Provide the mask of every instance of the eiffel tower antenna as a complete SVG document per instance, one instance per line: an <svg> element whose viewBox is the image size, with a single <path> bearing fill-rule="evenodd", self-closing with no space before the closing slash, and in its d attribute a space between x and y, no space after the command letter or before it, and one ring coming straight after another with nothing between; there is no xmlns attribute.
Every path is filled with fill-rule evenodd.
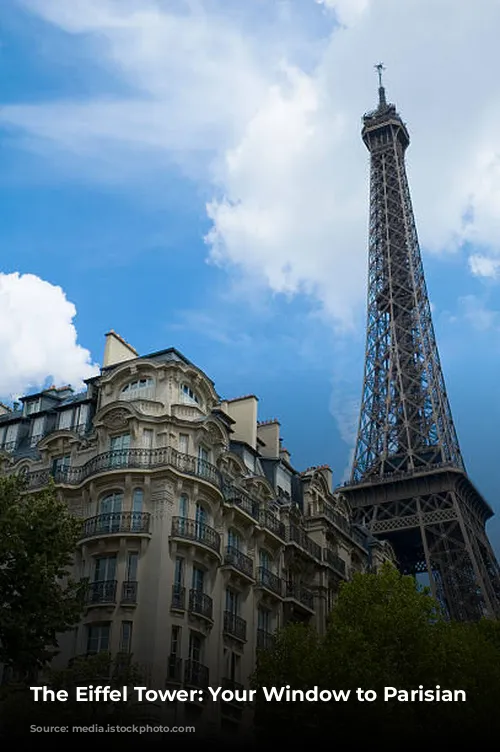
<svg viewBox="0 0 500 752"><path fill-rule="evenodd" d="M386 103L381 63L376 66L379 78L379 107L363 117L362 138L369 152L371 161L367 325L364 381L357 439L350 483L344 490L358 520L365 520L372 534L391 541L403 572L426 575L433 593L451 619L474 620L485 615L500 617L500 570L485 531L485 524L494 513L472 484L466 472L450 408L435 337L405 165L405 154L410 142L409 133L394 105Z"/></svg>

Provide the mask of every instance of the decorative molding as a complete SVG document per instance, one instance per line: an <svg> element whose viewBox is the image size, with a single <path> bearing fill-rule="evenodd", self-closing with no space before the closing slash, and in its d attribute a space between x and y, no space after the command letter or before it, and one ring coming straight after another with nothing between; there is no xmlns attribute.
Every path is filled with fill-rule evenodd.
<svg viewBox="0 0 500 752"><path fill-rule="evenodd" d="M127 427L129 421L132 416L129 411L122 408L116 408L111 410L102 418L102 422L107 428L114 429L123 428Z"/></svg>

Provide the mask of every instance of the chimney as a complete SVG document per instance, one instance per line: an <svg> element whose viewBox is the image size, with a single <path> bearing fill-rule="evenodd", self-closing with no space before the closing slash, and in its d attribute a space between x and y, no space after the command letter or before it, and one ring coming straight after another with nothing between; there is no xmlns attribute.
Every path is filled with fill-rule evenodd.
<svg viewBox="0 0 500 752"><path fill-rule="evenodd" d="M280 454L280 424L278 420L274 419L272 420L262 421L257 424L257 438L264 442L264 444L260 450L262 457L272 459L278 459Z"/></svg>
<svg viewBox="0 0 500 752"><path fill-rule="evenodd" d="M103 362L103 368L121 363L138 357L137 351L120 336L112 330L105 334L106 338Z"/></svg>
<svg viewBox="0 0 500 752"><path fill-rule="evenodd" d="M234 420L232 440L243 442L256 450L257 446L257 412L258 398L253 395L247 395L245 396L221 402L221 409Z"/></svg>

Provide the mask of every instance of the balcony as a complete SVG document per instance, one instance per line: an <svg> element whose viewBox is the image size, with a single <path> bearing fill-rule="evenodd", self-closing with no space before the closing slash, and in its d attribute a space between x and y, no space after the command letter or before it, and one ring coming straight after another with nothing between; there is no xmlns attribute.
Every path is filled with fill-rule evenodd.
<svg viewBox="0 0 500 752"><path fill-rule="evenodd" d="M122 585L121 604L128 605L135 605L137 601L138 582L136 581L129 580L123 582Z"/></svg>
<svg viewBox="0 0 500 752"><path fill-rule="evenodd" d="M113 513L102 514L89 518L84 522L81 537L79 542L93 538L120 535L127 535L150 536L150 513L126 512L117 512Z"/></svg>
<svg viewBox="0 0 500 752"><path fill-rule="evenodd" d="M227 503L232 504L252 518L257 522L259 519L259 503L246 494L240 492L239 494L227 499Z"/></svg>
<svg viewBox="0 0 500 752"><path fill-rule="evenodd" d="M189 660L185 662L184 677L184 681L186 685L203 689L207 688L209 684L209 671L208 667L196 661Z"/></svg>
<svg viewBox="0 0 500 752"><path fill-rule="evenodd" d="M314 610L314 596L312 591L302 586L302 585L291 582L287 582L285 586L285 599L294 601L313 613Z"/></svg>
<svg viewBox="0 0 500 752"><path fill-rule="evenodd" d="M213 603L212 598L202 592L192 588L189 592L189 602L188 609L189 613L195 616L203 618L210 621L213 621Z"/></svg>
<svg viewBox="0 0 500 752"><path fill-rule="evenodd" d="M115 580L103 580L88 583L88 589L86 597L86 606L101 605L111 605L116 603L117 581Z"/></svg>
<svg viewBox="0 0 500 752"><path fill-rule="evenodd" d="M257 629L257 648L261 650L269 650L273 648L275 643L275 635L267 630L261 629Z"/></svg>
<svg viewBox="0 0 500 752"><path fill-rule="evenodd" d="M281 599L283 596L283 584L281 578L266 568L259 566L257 574L257 586L265 589Z"/></svg>
<svg viewBox="0 0 500 752"><path fill-rule="evenodd" d="M220 535L215 529L203 523L181 517L174 517L172 521L172 528L171 535L172 537L200 544L220 555Z"/></svg>
<svg viewBox="0 0 500 752"><path fill-rule="evenodd" d="M52 476L56 484L78 486L90 477L111 471L127 469L150 470L167 467L171 467L181 473L200 478L219 488L221 483L220 474L217 467L206 461L190 455L183 454L170 447L152 449L142 448L122 450L113 450L99 454L92 458L82 466L65 468L52 472L48 469L36 471L27 474L28 488L34 489L46 486Z"/></svg>
<svg viewBox="0 0 500 752"><path fill-rule="evenodd" d="M286 538L286 529L284 524L277 517L267 510L261 510L259 514L259 523L261 527L269 531L284 541Z"/></svg>
<svg viewBox="0 0 500 752"><path fill-rule="evenodd" d="M224 564L231 567L248 578L253 580L254 574L253 570L254 568L253 560L241 552L240 550L233 546L227 546L225 551L224 560Z"/></svg>
<svg viewBox="0 0 500 752"><path fill-rule="evenodd" d="M330 549L323 549L323 559L340 577L346 578L346 565L345 561L338 556L335 552Z"/></svg>
<svg viewBox="0 0 500 752"><path fill-rule="evenodd" d="M224 634L228 635L242 642L246 642L247 622L243 619L234 613L229 611L224 611L224 623L223 630Z"/></svg>
<svg viewBox="0 0 500 752"><path fill-rule="evenodd" d="M185 598L186 592L186 588L175 584L172 588L172 592L171 609L181 611L185 611Z"/></svg>
<svg viewBox="0 0 500 752"><path fill-rule="evenodd" d="M322 560L321 547L316 543L301 529L295 525L290 524L287 532L288 532L287 538L289 543L296 546L316 560L320 561Z"/></svg>
<svg viewBox="0 0 500 752"><path fill-rule="evenodd" d="M168 658L167 669L167 683L182 684L182 659L174 655L170 655Z"/></svg>

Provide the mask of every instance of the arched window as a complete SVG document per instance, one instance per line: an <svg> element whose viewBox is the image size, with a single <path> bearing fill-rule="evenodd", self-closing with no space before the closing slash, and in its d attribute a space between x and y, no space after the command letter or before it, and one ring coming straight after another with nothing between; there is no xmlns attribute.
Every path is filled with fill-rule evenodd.
<svg viewBox="0 0 500 752"><path fill-rule="evenodd" d="M188 404L199 404L200 401L197 395L191 387L187 384L181 384L181 396L183 403Z"/></svg>
<svg viewBox="0 0 500 752"><path fill-rule="evenodd" d="M97 522L100 530L110 532L118 532L120 528L121 522L123 502L123 492L115 492L100 498Z"/></svg>
<svg viewBox="0 0 500 752"><path fill-rule="evenodd" d="M150 377L144 377L130 382L123 387L120 398L129 400L142 399L154 399L154 391L155 381Z"/></svg>

